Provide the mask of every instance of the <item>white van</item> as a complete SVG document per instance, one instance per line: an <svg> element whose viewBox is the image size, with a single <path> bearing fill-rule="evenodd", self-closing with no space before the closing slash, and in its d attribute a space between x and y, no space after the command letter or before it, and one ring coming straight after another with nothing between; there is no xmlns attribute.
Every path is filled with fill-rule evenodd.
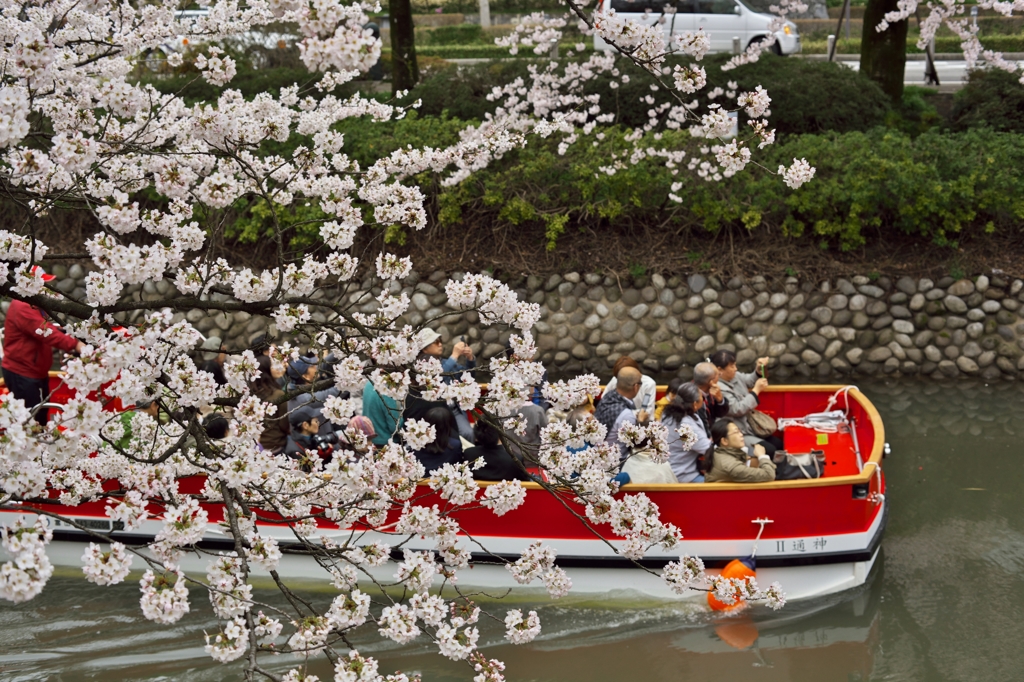
<svg viewBox="0 0 1024 682"><path fill-rule="evenodd" d="M775 17L755 11L740 0L674 0L675 14L666 14L664 26L666 43L671 34L676 35L702 28L709 37L712 52L732 52L734 38L739 38L741 51L750 45L763 40L769 35L769 26ZM655 24L667 4L671 6L672 0L667 3L662 0L601 0L603 10L611 9L624 18L647 24ZM787 20L782 29L775 33L778 40L772 49L776 54L786 55L801 52L801 43L796 24ZM615 49L595 34L595 50L610 51Z"/></svg>

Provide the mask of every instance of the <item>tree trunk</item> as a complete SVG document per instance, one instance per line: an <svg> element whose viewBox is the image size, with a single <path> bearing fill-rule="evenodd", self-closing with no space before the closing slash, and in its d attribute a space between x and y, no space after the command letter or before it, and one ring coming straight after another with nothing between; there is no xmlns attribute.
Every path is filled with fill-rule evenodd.
<svg viewBox="0 0 1024 682"><path fill-rule="evenodd" d="M390 37L392 52L392 92L411 89L419 80L419 73L415 50L414 33L411 4L410 0L389 0Z"/></svg>
<svg viewBox="0 0 1024 682"><path fill-rule="evenodd" d="M904 20L890 25L885 31L879 32L875 28L883 19L887 12L899 10L897 0L868 0L864 14L861 52L860 71L879 84L895 103L901 102L904 86L906 55L906 41L908 30L908 22Z"/></svg>

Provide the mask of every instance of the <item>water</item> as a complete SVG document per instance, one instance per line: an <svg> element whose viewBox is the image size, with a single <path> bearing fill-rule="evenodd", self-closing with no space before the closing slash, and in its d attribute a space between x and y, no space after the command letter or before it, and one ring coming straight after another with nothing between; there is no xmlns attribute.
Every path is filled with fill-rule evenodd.
<svg viewBox="0 0 1024 682"><path fill-rule="evenodd" d="M861 383L882 414L893 453L885 463L891 512L882 555L867 586L833 597L790 605L777 614L758 606L740 618L716 620L697 605L604 603L578 598L532 605L541 616L545 634L529 646L502 645L502 625L484 622L481 628L485 654L506 661L509 680L615 682L642 678L647 682L694 679L803 682L881 680L1019 680L1024 663L1020 637L1024 617L1024 513L1020 493L1024 484L1024 420L1024 384L929 384L906 381ZM213 631L216 622L208 605L193 591L193 611L173 627L155 626L139 614L137 584L96 587L70 573L56 576L41 597L25 605L0 604L0 680L159 680L208 681L239 678L236 668L220 666L202 652L202 631ZM373 635L365 635L356 644L382 661L381 672L420 672L428 680L471 680L474 672L466 665L441 658L426 641L403 649ZM281 674L295 664L289 655L267 660L269 668ZM309 670L329 681L331 669L322 662ZM331 598L327 591L308 595L323 604ZM257 598L278 601L271 591L257 590Z"/></svg>

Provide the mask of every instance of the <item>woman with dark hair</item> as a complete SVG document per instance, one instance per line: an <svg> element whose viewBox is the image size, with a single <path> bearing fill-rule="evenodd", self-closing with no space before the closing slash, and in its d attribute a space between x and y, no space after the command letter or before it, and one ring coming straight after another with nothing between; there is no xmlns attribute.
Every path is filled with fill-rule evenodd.
<svg viewBox="0 0 1024 682"><path fill-rule="evenodd" d="M228 435L229 427L229 422L221 413L213 412L205 416L202 423L204 430L208 438L212 440L222 440Z"/></svg>
<svg viewBox="0 0 1024 682"><path fill-rule="evenodd" d="M625 367L632 367L641 373L641 382L639 391L633 400L636 409L646 411L653 414L656 399L657 385L655 380L643 373L638 363L629 356L624 355L617 360L612 369L612 378L605 387L602 395L609 395L616 389L618 373Z"/></svg>
<svg viewBox="0 0 1024 682"><path fill-rule="evenodd" d="M715 443L712 467L706 478L708 483L722 482L747 483L769 482L775 480L776 467L762 445L745 446L743 435L735 421L727 417L716 421L712 428L712 438ZM749 450L754 451L748 455Z"/></svg>
<svg viewBox="0 0 1024 682"><path fill-rule="evenodd" d="M428 474L448 463L455 464L462 461L463 451L458 432L458 426L452 412L445 406L428 408L421 418L435 428L435 440L415 453L416 458L421 462Z"/></svg>
<svg viewBox="0 0 1024 682"><path fill-rule="evenodd" d="M483 467L473 471L474 479L487 481L518 480L529 481L530 477L508 452L502 443L499 431L495 427L481 419L474 424L474 438L476 445L463 451L463 461L471 464L477 459L482 457L485 463Z"/></svg>
<svg viewBox="0 0 1024 682"><path fill-rule="evenodd" d="M756 372L742 373L738 371L735 353L725 350L719 350L711 356L710 360L719 370L719 386L728 404L727 416L732 419L743 434L747 445L759 444L763 445L769 457L773 456L776 450L783 448L783 441L774 435L764 439L754 435L746 417L757 408L761 391L768 386L766 371L769 358L763 357L756 359ZM759 378L757 372L762 373Z"/></svg>
<svg viewBox="0 0 1024 682"><path fill-rule="evenodd" d="M667 440L669 451L669 463L679 483L697 483L704 482L704 476L710 468L710 450L713 444L703 422L697 414L703 405L703 397L701 391L695 384L689 382L678 385L676 397L663 411L662 421L667 430ZM680 429L692 433L692 437L684 438L680 433Z"/></svg>
<svg viewBox="0 0 1024 682"><path fill-rule="evenodd" d="M257 361L260 372L260 376L249 385L252 391L261 401L277 404L277 411L274 416L269 416L264 419L264 429L259 440L260 444L264 449L276 454L284 450L291 430L288 417L288 406L278 381L272 374L272 360L266 355L258 355Z"/></svg>

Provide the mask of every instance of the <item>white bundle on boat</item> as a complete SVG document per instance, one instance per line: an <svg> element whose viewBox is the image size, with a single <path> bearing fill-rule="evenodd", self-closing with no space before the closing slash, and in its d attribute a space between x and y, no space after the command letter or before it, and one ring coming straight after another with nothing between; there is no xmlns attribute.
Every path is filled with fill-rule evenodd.
<svg viewBox="0 0 1024 682"><path fill-rule="evenodd" d="M778 429L783 430L788 426L799 426L809 428L819 432L826 432L833 433L838 431L839 425L847 423L847 417L845 412L841 410L833 410L823 412L813 413L797 418L783 418L777 420Z"/></svg>

